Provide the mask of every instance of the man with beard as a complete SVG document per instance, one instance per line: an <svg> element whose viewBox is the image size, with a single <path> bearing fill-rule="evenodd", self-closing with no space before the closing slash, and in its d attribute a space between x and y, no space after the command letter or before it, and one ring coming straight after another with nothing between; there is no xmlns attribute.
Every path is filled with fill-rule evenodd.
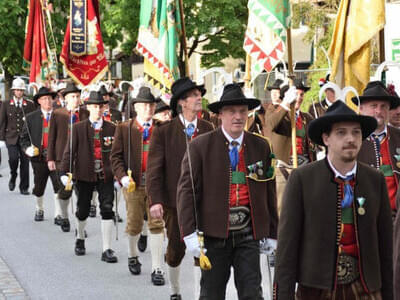
<svg viewBox="0 0 400 300"><path fill-rule="evenodd" d="M57 109L52 113L50 121L51 125L49 130L48 147L47 157L48 161L48 167L50 171L57 171L59 176L62 158L67 142L70 137L70 129L72 125L80 121L87 119L89 114L87 110L80 107L80 98L81 94L79 89L72 83L68 83L66 89L62 92L67 104L66 107ZM70 224L68 217L68 209L69 201L72 194L72 190L67 192L61 184L57 195L55 195L55 212L54 223L61 226L61 230L65 232L69 230Z"/></svg>
<svg viewBox="0 0 400 300"><path fill-rule="evenodd" d="M149 150L146 177L146 183L149 199L150 213L153 219L159 219L164 218L165 226L167 230L168 242L165 258L168 268L171 291L171 300L181 300L179 280L180 265L185 254L185 245L181 237L178 223L176 203L176 197L177 185L181 170L181 163L186 150L186 143L206 132L213 130L212 124L197 117L198 113L202 111L202 96L206 91L203 85L198 85L187 77L175 81L171 88L172 90L172 96L170 104L174 118L170 121L165 122L155 129L152 134L152 138Z"/></svg>
<svg viewBox="0 0 400 300"><path fill-rule="evenodd" d="M363 162L379 170L384 174L387 186L391 208L394 217L397 211L396 196L399 184L400 160L400 130L388 125L389 115L390 109L397 106L399 99L389 93L384 85L379 81L373 81L368 84L363 93L358 100L355 96L352 100L354 104L360 103L360 114L373 117L376 119L378 125L375 131L363 142L358 159Z"/></svg>
<svg viewBox="0 0 400 300"><path fill-rule="evenodd" d="M325 115L311 122L309 129L309 135L313 142L327 148L327 158L294 170L291 174L285 190L278 229L278 243L275 274L274 299L322 300L327 299L347 300L366 299L393 299L392 221L385 180L382 174L357 160L357 155L363 140L376 130L377 122L373 117L358 115L341 101L337 101L327 111ZM296 282L298 286L295 297Z"/></svg>

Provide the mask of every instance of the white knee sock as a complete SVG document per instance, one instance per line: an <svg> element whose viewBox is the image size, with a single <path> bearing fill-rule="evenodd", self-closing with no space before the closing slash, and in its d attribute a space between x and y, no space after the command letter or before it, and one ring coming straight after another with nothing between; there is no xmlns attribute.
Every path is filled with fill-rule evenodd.
<svg viewBox="0 0 400 300"><path fill-rule="evenodd" d="M201 270L199 266L193 266L194 282L194 298L192 299L199 299L200 295L200 284L201 274Z"/></svg>
<svg viewBox="0 0 400 300"><path fill-rule="evenodd" d="M44 210L43 205L43 196L39 197L36 197L36 210L42 210L42 211Z"/></svg>
<svg viewBox="0 0 400 300"><path fill-rule="evenodd" d="M61 215L60 199L58 198L58 194L54 194L54 216L56 217L60 215Z"/></svg>
<svg viewBox="0 0 400 300"><path fill-rule="evenodd" d="M112 229L113 231L114 224L113 220L101 220L101 226L103 241L103 251L108 250L106 249L111 249Z"/></svg>
<svg viewBox="0 0 400 300"><path fill-rule="evenodd" d="M148 221L144 220L142 230L141 235L146 236L148 235Z"/></svg>
<svg viewBox="0 0 400 300"><path fill-rule="evenodd" d="M85 239L85 235L84 230L86 226L86 220L82 221L80 221L80 220L76 218L77 228L77 238L79 239L83 239L83 240Z"/></svg>
<svg viewBox="0 0 400 300"><path fill-rule="evenodd" d="M61 216L63 218L68 218L68 208L70 200L71 199L65 200L61 199L57 199L59 200Z"/></svg>
<svg viewBox="0 0 400 300"><path fill-rule="evenodd" d="M163 245L164 235L165 234L161 233L154 234L150 232L149 239L149 243L152 261L152 271L153 271L157 269L161 269L161 265L163 256Z"/></svg>
<svg viewBox="0 0 400 300"><path fill-rule="evenodd" d="M113 209L116 214L118 210L118 214L121 215L120 213L120 209L121 195L122 193L120 188L118 191L117 189L117 194L115 198L114 196L114 202ZM117 210L117 206L118 204L118 208ZM118 202L117 200L118 197Z"/></svg>
<svg viewBox="0 0 400 300"><path fill-rule="evenodd" d="M91 205L97 206L98 191L97 193L97 191L93 191L91 202Z"/></svg>
<svg viewBox="0 0 400 300"><path fill-rule="evenodd" d="M168 266L169 279L171 291L171 294L180 294L179 278L180 270L180 266L176 267L174 267Z"/></svg>
<svg viewBox="0 0 400 300"><path fill-rule="evenodd" d="M129 235L128 233L128 257L134 257L138 256L137 243L139 239L139 235Z"/></svg>

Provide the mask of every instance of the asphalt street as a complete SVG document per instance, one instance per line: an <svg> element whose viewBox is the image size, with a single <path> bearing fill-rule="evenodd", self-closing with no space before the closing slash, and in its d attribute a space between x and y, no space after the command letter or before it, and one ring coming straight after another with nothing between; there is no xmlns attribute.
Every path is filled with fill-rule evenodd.
<svg viewBox="0 0 400 300"><path fill-rule="evenodd" d="M150 281L151 267L151 261L149 249L140 256L142 264L142 275L134 276L129 273L127 265L127 240L124 233L125 222L125 202L119 204L120 214L123 218L124 222L119 224L119 238L117 242L114 235L112 247L119 259L118 263L114 264L105 263L100 260L102 248L99 213L96 218L89 218L87 224L86 255L79 257L74 255L74 247L75 239L74 232L75 224L71 221L71 232L63 233L60 228L53 223L54 213L54 204L51 186L49 181L46 191L44 205L45 209L43 222L34 222L35 200L34 195L24 196L19 193L17 179L17 189L11 193L8 189L9 172L8 165L7 150L2 148L2 162L0 168L0 172L3 176L0 181L0 257L4 260L23 288L30 299L133 299L169 299L170 291L167 279L166 285L159 287L153 286ZM181 292L184 300L195 299L194 288L197 284L194 279L194 270L192 258L186 256L182 264L181 277ZM226 299L237 299L232 273L231 279L228 285ZM30 192L33 186L33 178L31 169ZM268 278L263 278L266 283Z"/></svg>

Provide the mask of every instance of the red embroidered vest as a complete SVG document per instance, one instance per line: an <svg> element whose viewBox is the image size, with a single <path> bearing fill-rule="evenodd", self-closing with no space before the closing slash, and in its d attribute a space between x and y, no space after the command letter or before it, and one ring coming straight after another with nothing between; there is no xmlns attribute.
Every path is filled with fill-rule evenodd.
<svg viewBox="0 0 400 300"><path fill-rule="evenodd" d="M381 160L380 169L383 173L385 177L391 208L392 210L396 210L396 196L398 185L397 179L393 172L393 168L392 163L390 158L390 154L388 138L384 138L381 142L380 149Z"/></svg>
<svg viewBox="0 0 400 300"><path fill-rule="evenodd" d="M246 168L244 158L244 149L243 146L239 152L239 160L236 172L232 171L232 175L230 189L230 196L229 203L230 207L239 206L248 206L250 202L249 196L249 192L246 177ZM232 183L234 182L243 182L241 183Z"/></svg>

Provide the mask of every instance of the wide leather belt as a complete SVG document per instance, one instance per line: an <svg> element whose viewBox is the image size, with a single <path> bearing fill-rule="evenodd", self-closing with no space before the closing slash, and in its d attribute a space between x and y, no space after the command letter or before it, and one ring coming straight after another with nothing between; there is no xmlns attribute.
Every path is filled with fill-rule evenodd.
<svg viewBox="0 0 400 300"><path fill-rule="evenodd" d="M231 207L229 213L229 230L231 231L235 231L240 230L248 226L250 222L250 209L246 206L234 206L236 207Z"/></svg>
<svg viewBox="0 0 400 300"><path fill-rule="evenodd" d="M360 275L359 272L358 264L358 260L354 257L346 254L339 254L337 272L337 283L343 285L351 283L358 279Z"/></svg>

